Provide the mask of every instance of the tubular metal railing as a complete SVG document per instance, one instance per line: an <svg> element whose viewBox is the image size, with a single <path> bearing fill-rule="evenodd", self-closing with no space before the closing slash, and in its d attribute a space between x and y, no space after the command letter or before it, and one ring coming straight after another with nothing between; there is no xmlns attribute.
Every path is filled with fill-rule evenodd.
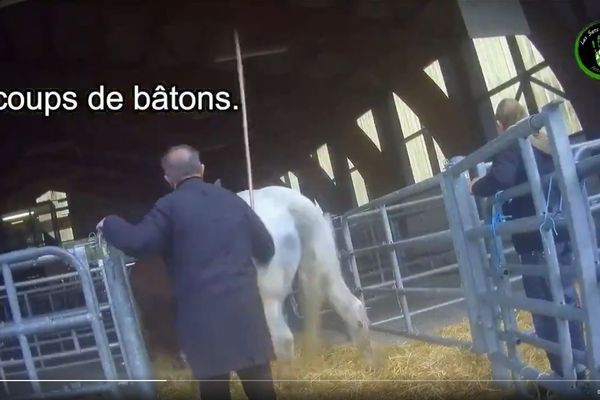
<svg viewBox="0 0 600 400"><path fill-rule="evenodd" d="M523 392L526 380L534 380L551 389L568 395L581 394L581 385L573 384L576 369L586 366L591 384L598 377L600 354L600 316L594 314L600 299L597 282L598 246L594 215L600 208L600 194L590 192L587 182L600 171L600 156L593 155L600 147L600 139L570 146L559 103L553 102L544 107L542 112L520 121L496 139L467 156L452 159L441 174L373 200L334 219L340 239L340 256L345 265L349 284L367 305L373 329L443 345L458 346L489 355L494 379ZM485 173L490 164L487 160L510 146L519 146L527 175L527 181L499 193L494 199L497 207L519 196L532 196L536 213L528 217L492 224L491 215L484 202L475 200L469 190L469 179ZM546 204L545 189L552 181L562 194L562 213L551 216L553 225L567 227L572 241L575 262L569 266L559 266ZM421 328L434 313L444 309L446 314L462 313L468 317L472 340L464 341L432 334L431 327ZM540 230L547 262L540 265L522 265L507 240L514 233ZM544 374L523 363L517 350L520 343L526 343L560 356L565 377L552 373ZM521 332L515 315L519 309L555 318L560 340L555 343L539 338L534 332ZM540 177L529 136L542 128L546 128L555 166L554 172ZM555 301L545 301L526 297L516 284L524 274L542 276L548 280ZM564 305L561 275L568 271L577 273L581 307ZM586 351L572 350L568 320L581 321L585 327ZM447 307L461 306L448 312Z"/></svg>
<svg viewBox="0 0 600 400"><path fill-rule="evenodd" d="M104 394L112 398L120 398L127 395L148 399L155 398L151 369L135 309L123 255L115 249L107 248L103 258L95 259L92 265L88 260L100 246L79 243L69 250L55 247L31 248L0 255L4 284L0 289L0 376L3 384L0 390L0 398L17 399L78 397L89 394ZM62 266L61 272L35 279L14 282L13 272L23 268L41 268Z"/></svg>

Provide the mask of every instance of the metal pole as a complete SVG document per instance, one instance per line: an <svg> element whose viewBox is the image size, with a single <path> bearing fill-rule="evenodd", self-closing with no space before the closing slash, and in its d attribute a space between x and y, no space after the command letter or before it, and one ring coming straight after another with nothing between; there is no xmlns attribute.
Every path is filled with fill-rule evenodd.
<svg viewBox="0 0 600 400"><path fill-rule="evenodd" d="M433 246L440 246L452 243L452 234L450 230L445 230L443 231L435 232L400 240L387 244L379 245L375 245L358 249L352 251L352 254L356 256L382 249L384 250L391 249L400 249L409 247L419 249L429 249Z"/></svg>
<svg viewBox="0 0 600 400"><path fill-rule="evenodd" d="M24 295L23 293L23 298L25 305L27 313L27 317L30 318L33 316L32 308L30 303L28 294L26 292ZM38 336L39 335L32 335L33 347L35 347L37 351L37 355L40 356L42 355L41 347L39 343ZM44 365L44 363L42 360L41 362L41 366L43 369Z"/></svg>
<svg viewBox="0 0 600 400"><path fill-rule="evenodd" d="M443 197L440 195L436 195L430 197L391 205L381 204L386 205L388 212L409 210L417 212L421 212L426 211L432 208L438 208L442 206ZM378 210L376 209L353 213L348 215L349 220L378 215Z"/></svg>
<svg viewBox="0 0 600 400"><path fill-rule="evenodd" d="M11 271L8 264L2 264L2 273L4 280L10 308L14 324L18 326L23 323L21 315L17 292L16 291ZM27 337L24 333L19 333L18 338L22 355L25 363L29 379L35 394L41 394L41 387L29 345Z"/></svg>
<svg viewBox="0 0 600 400"><path fill-rule="evenodd" d="M595 155L579 161L575 164L576 173L579 178L584 178L597 173L600 167L600 155ZM510 199L526 195L530 193L530 186L529 182L525 182L508 189L507 189L499 194L497 198L498 202L502 203ZM548 184L549 180L554 179L557 175L556 171L542 176L541 181L542 185Z"/></svg>
<svg viewBox="0 0 600 400"><path fill-rule="evenodd" d="M354 254L352 239L348 219L344 217L342 219L342 232L347 253L349 254L349 259L351 270L353 277L355 287L359 290L359 297L363 304L365 303L364 295L362 291L360 277L356 260L356 256Z"/></svg>
<svg viewBox="0 0 600 400"><path fill-rule="evenodd" d="M490 261L493 266L490 269L490 275L494 286L494 290L496 290L504 295L511 296L512 288L510 274L504 274L500 267L506 265L506 259L501 237L496 236L489 237L485 240L487 251L490 255ZM517 350L518 341L512 332L518 331L518 327L514 309L503 305L499 304L500 313L503 324L502 330L506 333L506 348L509 358L520 361L520 356ZM520 375L511 371L512 378L515 382L516 389L523 395L526 391L526 384L522 380ZM486 218L486 223L490 223L492 218L490 212ZM482 208L485 208L485 204L481 204Z"/></svg>
<svg viewBox="0 0 600 400"><path fill-rule="evenodd" d="M540 229L544 250L544 254L548 269L548 280L553 302L556 306L564 303L564 290L561 282L560 269L556 248L552 231L548 229ZM538 170L537 164L531 143L525 139L519 139L519 145L528 180L531 185L531 192L537 215L544 217L547 209L547 201L544 197L544 191L542 187ZM569 320L556 319L556 324L558 332L558 339L561 346L561 364L564 378L570 380L575 380L576 376L572 353L572 342L569 327ZM548 196L552 195L548 192Z"/></svg>
<svg viewBox="0 0 600 400"><path fill-rule="evenodd" d="M417 195L439 187L439 183L436 177L432 177L409 186L403 188L373 200L368 203L353 209L343 214L344 217L348 217L351 215L367 210L391 203L408 197Z"/></svg>
<svg viewBox="0 0 600 400"><path fill-rule="evenodd" d="M238 79L241 99L243 124L244 144L246 163L249 195L250 205L253 210L254 208L253 181L249 139L247 113L244 74L239 37L236 29L234 32L234 38L236 51L237 67Z"/></svg>
<svg viewBox="0 0 600 400"><path fill-rule="evenodd" d="M10 396L10 388L9 388L6 376L4 369L4 366L1 360L0 361L0 380L2 381L5 392L6 395Z"/></svg>
<svg viewBox="0 0 600 400"><path fill-rule="evenodd" d="M50 255L57 256L65 263L76 270L79 274L82 289L84 297L86 312L83 316L91 326L98 348L98 352L103 370L107 380L116 381L111 383L112 393L115 397L119 397L120 393L116 384L117 375L114 361L110 352L109 345L105 330L102 321L102 317L96 294L93 280L89 269L83 266L77 258L62 248L49 246L49 247L23 249L0 255L0 263L5 264L16 264L26 261L31 262L43 256ZM52 320L49 322L41 322L45 318L40 318L41 323L40 328L45 327L55 331L55 326L62 322L60 319ZM4 329L0 332L0 336L5 333L6 329ZM24 334L20 330L17 334ZM24 329L25 320L22 324ZM38 333L35 329L33 332Z"/></svg>
<svg viewBox="0 0 600 400"><path fill-rule="evenodd" d="M600 303L600 296L596 277L597 243L592 243L589 231L589 226L584 203L588 201L583 195L580 187L572 153L569 147L566 125L562 114L556 104L545 116L548 135L557 170L558 183L563 197L563 208L568 220L568 230L571 240L580 288L582 301L582 307L585 314L586 348L591 380L600 380L600 319L597 315L597 308Z"/></svg>
<svg viewBox="0 0 600 400"><path fill-rule="evenodd" d="M398 256L395 248L390 248L388 251L389 259L392 266L395 280L396 289L404 289L398 260ZM408 332L413 332L413 327L406 296L406 292L401 292L396 294L399 295L401 308L405 318L405 322ZM386 207L380 207L381 223L382 221L386 242L389 244L393 242L393 239Z"/></svg>
<svg viewBox="0 0 600 400"><path fill-rule="evenodd" d="M121 252L110 246L108 247L109 256L105 263L106 285L111 304L111 309L115 322L115 326L120 338L122 354L126 364L130 379L147 381L152 379L152 372L148 355L133 304L133 299L129 297L128 289L126 281L127 277ZM156 395L152 382L140 382L136 385L140 388L136 395L144 399L155 399Z"/></svg>
<svg viewBox="0 0 600 400"><path fill-rule="evenodd" d="M377 271L380 277L380 281L383 282L385 281L385 276L381 258L379 252L376 252L375 255L377 262ZM369 232L372 243L376 243L377 241L376 235L373 226L372 222L369 222Z"/></svg>
<svg viewBox="0 0 600 400"><path fill-rule="evenodd" d="M499 345L496 323L493 308L490 304L481 304L477 291L486 289L485 278L482 274L483 268L482 263L487 260L482 260L478 241L466 239L465 231L474 225L473 219L467 214L477 208L473 198L469 193L467 178L464 173L454 176L448 169L442 175L442 186L448 219L456 252L462 284L469 313L469 319L473 341L473 349L477 352L486 352L488 356L502 353L502 349ZM510 376L509 371L496 363L492 362L492 374L494 379L498 381L506 381ZM454 158L453 162L461 163L460 159Z"/></svg>

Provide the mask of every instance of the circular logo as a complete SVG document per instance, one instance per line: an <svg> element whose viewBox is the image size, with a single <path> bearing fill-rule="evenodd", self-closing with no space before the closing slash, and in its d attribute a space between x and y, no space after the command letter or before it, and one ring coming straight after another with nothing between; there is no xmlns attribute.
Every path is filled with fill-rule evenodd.
<svg viewBox="0 0 600 400"><path fill-rule="evenodd" d="M584 73L593 78L600 79L600 20L585 27L579 34L576 40L574 50L577 63Z"/></svg>

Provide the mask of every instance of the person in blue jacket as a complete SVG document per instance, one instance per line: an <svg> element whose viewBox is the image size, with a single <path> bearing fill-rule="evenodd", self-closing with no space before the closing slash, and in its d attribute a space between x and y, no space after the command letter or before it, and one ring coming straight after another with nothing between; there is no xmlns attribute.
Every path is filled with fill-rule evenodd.
<svg viewBox="0 0 600 400"><path fill-rule="evenodd" d="M164 256L172 280L177 309L176 329L180 346L198 381L202 400L230 398L229 386L230 372L235 371L242 382L244 390L249 399L275 399L270 364L275 356L257 283L257 273L253 258L265 265L274 256L274 245L271 235L254 211L236 194L220 187L203 181L204 165L200 162L199 152L186 144L170 148L162 160L165 179L174 190L158 200L151 211L137 224L132 224L115 215L107 216L98 224L108 243L134 257Z"/></svg>
<svg viewBox="0 0 600 400"><path fill-rule="evenodd" d="M471 191L473 195L481 197L491 197L503 190L527 181L525 168L518 143L493 157L491 169L486 175L471 182ZM537 230L533 232L517 233L512 236L512 242L522 264L531 265L546 264L541 236ZM501 101L497 106L496 117L499 134L527 116L524 107L515 100L508 98ZM539 173L543 175L554 171L554 165L545 133L541 132L536 134L532 142ZM553 301L548 281L545 277L523 274L522 281L526 296L530 298ZM512 199L501 207L503 214L515 219L536 215L532 197L528 195ZM558 343L558 332L555 318L537 314L532 314L535 331L539 338ZM565 227L556 227L555 241L559 264L563 266L571 265L573 256L568 232ZM577 295L575 287L575 275L561 271L561 275L565 298L565 304L577 306ZM573 348L584 351L584 338L581 323L570 320L569 326ZM555 181L548 194L549 187L545 188L548 205L548 212L551 214L559 210L561 197L558 185ZM558 376L564 376L559 355L547 352L551 368ZM578 379L584 379L584 368L578 366L576 373Z"/></svg>

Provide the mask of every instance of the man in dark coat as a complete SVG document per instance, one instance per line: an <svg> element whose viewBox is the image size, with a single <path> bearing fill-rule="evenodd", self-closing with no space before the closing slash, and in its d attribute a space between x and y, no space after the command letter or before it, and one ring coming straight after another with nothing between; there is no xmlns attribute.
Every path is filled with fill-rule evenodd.
<svg viewBox="0 0 600 400"><path fill-rule="evenodd" d="M202 179L204 168L200 161L198 152L189 146L181 145L170 149L162 160L165 178L174 191L156 201L153 209L135 226L116 216L108 216L98 224L109 243L135 257L162 255L166 260L172 280L177 307L176 325L180 346L196 377L200 381L200 395L203 400L211 398L228 399L230 371L236 371L249 399L275 399L275 394L271 376L270 361L274 359L274 352L257 283L257 274L253 259L268 264L274 253L274 244L271 236L257 215L240 197L220 187L206 183Z"/></svg>
<svg viewBox="0 0 600 400"><path fill-rule="evenodd" d="M471 191L475 196L490 197L503 190L527 181L527 177L519 146L515 145L497 154L493 159L490 171L484 176L471 182ZM512 236L513 245L523 264L530 265L546 264L543 245L539 231L518 233ZM499 134L526 116L526 110L514 99L504 99L498 105L496 115ZM532 141L534 153L540 174L544 175L554 170L554 164L544 132L536 134ZM523 274L522 281L526 296L531 298L552 301L552 296L547 278ZM513 199L502 206L503 214L515 219L531 216L536 214L531 194ZM542 315L532 314L533 323L537 335L542 339L558 343L558 331L554 318ZM572 264L572 251L568 231L563 227L557 227L555 239L556 250L560 267ZM577 294L575 288L575 275L561 271L562 282L565 298L565 304L577 306ZM584 351L584 339L581 323L570 320L569 327L573 348ZM561 196L555 181L550 192L545 188L549 215L559 210ZM557 374L564 377L560 357L547 351L551 368ZM584 379L583 367L577 366L577 379Z"/></svg>

